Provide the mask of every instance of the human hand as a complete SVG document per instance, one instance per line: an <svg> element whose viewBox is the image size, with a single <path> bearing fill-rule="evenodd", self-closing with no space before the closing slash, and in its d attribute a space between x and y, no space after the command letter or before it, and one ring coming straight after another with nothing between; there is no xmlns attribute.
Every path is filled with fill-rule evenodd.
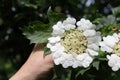
<svg viewBox="0 0 120 80"><path fill-rule="evenodd" d="M44 53L44 51L43 50L45 45L43 44L36 44L33 49L33 50L30 55L28 59L25 63L20 69L14 76L9 79L12 80L45 80L45 79L53 67L54 65L53 61L52 56L51 54L45 56Z"/></svg>

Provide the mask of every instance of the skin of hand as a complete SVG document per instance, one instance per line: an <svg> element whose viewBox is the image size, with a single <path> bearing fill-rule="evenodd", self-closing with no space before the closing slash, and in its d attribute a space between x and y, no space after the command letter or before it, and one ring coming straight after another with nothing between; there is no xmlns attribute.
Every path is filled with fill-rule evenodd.
<svg viewBox="0 0 120 80"><path fill-rule="evenodd" d="M52 55L50 54L45 56L44 53L44 51L43 50L45 45L43 44L36 44L33 49L33 50L30 55L28 59L24 64L15 74L16 75L14 75L8 80L48 80L46 79L45 79L48 75L51 70L53 69L54 63L52 57Z"/></svg>

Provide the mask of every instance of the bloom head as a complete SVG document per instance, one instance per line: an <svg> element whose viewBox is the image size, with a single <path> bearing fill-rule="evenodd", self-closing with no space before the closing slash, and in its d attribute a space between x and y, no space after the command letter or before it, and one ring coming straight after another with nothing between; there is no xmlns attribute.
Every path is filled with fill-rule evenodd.
<svg viewBox="0 0 120 80"><path fill-rule="evenodd" d="M108 63L109 66L112 67L112 70L115 71L119 70L120 66L120 33L114 33L113 35L109 35L105 37L103 37L103 41L102 41L98 44L101 46L101 50L104 51L108 52L109 53L111 54L109 55L107 55Z"/></svg>
<svg viewBox="0 0 120 80"><path fill-rule="evenodd" d="M96 32L95 30L96 26L90 22L90 21L83 18L79 21L76 22L76 19L69 17L67 19L62 22L60 21L56 22L58 23L54 25L53 26L52 38L51 36L48 40L49 41L46 47L50 48L51 52L53 56L54 61L56 65L62 64L63 67L66 68L70 66L72 66L74 68L81 66L79 67L88 67L93 60L94 56L96 56L98 55L99 45L98 45L101 40L100 32Z"/></svg>

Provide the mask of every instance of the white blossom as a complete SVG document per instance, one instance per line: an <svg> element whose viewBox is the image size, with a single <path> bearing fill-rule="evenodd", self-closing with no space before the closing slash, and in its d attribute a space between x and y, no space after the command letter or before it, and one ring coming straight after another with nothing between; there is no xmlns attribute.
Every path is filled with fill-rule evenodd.
<svg viewBox="0 0 120 80"><path fill-rule="evenodd" d="M106 51L107 52L111 54L106 56L108 60L108 64L112 69L114 71L118 71L120 68L120 36L118 32L118 34L116 33L112 34L114 35L109 35L105 37L103 37L103 41L99 42L99 44L101 48L102 51Z"/></svg>
<svg viewBox="0 0 120 80"><path fill-rule="evenodd" d="M109 55L107 55L108 60L108 64L111 68L112 66L112 70L115 71L119 70L120 66L120 57L115 54L111 54L111 56Z"/></svg>
<svg viewBox="0 0 120 80"><path fill-rule="evenodd" d="M54 61L55 64L57 65L61 64L64 68L67 68L71 66L71 67L75 68L80 67L85 67L83 68L89 67L89 66L92 62L94 58L94 56L96 56L98 55L99 45L98 45L101 40L100 32L96 32L95 28L97 27L89 21L83 18L79 21L76 22L76 19L74 18L68 17L67 19L62 22L60 21L57 22L57 24L53 25L53 28L52 37L48 38L48 42L47 47L50 48ZM77 24L77 27L76 25Z"/></svg>

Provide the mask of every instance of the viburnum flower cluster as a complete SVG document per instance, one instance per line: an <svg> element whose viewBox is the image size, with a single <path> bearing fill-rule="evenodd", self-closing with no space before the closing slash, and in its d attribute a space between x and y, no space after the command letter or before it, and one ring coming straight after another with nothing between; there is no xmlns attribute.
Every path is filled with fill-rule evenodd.
<svg viewBox="0 0 120 80"><path fill-rule="evenodd" d="M55 64L57 65L61 64L64 68L72 67L74 68L81 67L85 67L83 68L89 67L89 66L92 62L94 58L94 57L98 55L99 45L99 43L101 40L100 32L96 31L96 26L89 21L84 18L83 17L80 21L76 21L76 19L71 17L69 17L65 20L63 21L59 21L51 28L53 28L52 37L48 38L48 42L47 47L51 49L50 50L52 54Z"/></svg>
<svg viewBox="0 0 120 80"><path fill-rule="evenodd" d="M114 33L113 35L109 35L105 37L103 37L103 41L102 41L99 43L102 51L107 51L105 52L111 53L107 55L108 63L109 66L112 67L113 72L114 71L116 71L120 69L120 33Z"/></svg>

